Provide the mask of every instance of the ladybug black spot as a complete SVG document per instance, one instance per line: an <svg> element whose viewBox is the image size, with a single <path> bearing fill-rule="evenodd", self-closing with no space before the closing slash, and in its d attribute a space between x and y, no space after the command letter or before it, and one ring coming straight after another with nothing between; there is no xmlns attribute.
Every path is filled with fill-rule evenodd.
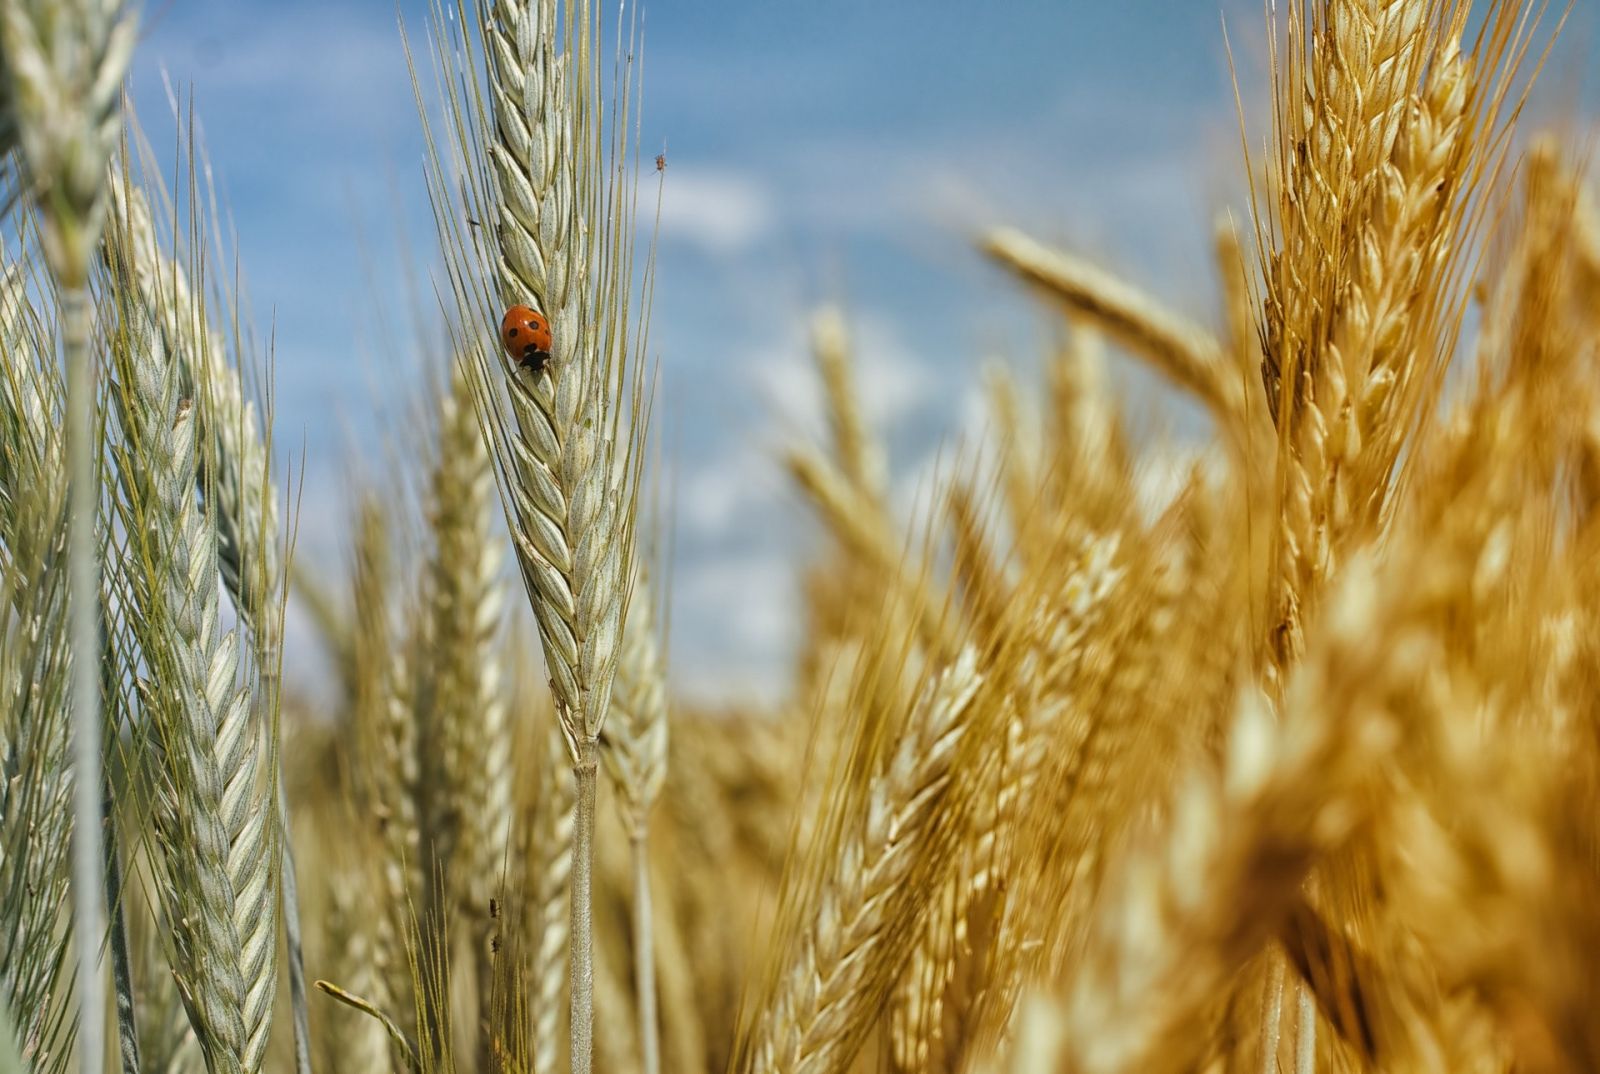
<svg viewBox="0 0 1600 1074"><path fill-rule="evenodd" d="M516 338L519 334L520 329L513 327L508 330L508 338Z"/></svg>

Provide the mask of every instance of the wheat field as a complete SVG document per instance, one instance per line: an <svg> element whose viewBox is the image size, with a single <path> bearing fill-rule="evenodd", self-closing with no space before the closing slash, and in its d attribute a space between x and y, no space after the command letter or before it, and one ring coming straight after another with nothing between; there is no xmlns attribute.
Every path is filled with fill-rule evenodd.
<svg viewBox="0 0 1600 1074"><path fill-rule="evenodd" d="M769 710L681 704L668 683L672 484L651 411L672 362L650 343L660 171L639 148L641 13L580 0L434 0L429 25L401 31L428 151L420 176L433 207L440 352L426 410L350 506L343 575L296 562L300 476L275 462L271 356L245 315L203 152L149 146L120 92L140 24L121 0L0 0L0 173L6 218L0 334L0 1071L582 1074L1153 1074L1347 1071L1557 1074L1600 1070L1600 207L1580 140L1524 121L1563 15L1537 0L1286 0L1263 12L1267 95L1238 101L1247 205L1218 206L1214 266L1223 306L1204 324L1074 253L995 220L974 251L1036 298L1056 340L1037 381L1001 365L988 372L989 435L951 443L923 510L900 513L848 318L817 309L811 337L827 432L774 460L828 535L804 573L802 638L790 696ZM1208 430L1197 452L1141 432L1112 363L1144 363L1205 409ZM286 633L299 621L337 669L329 703L313 704ZM501 337L507 325L542 332L535 356Z"/></svg>

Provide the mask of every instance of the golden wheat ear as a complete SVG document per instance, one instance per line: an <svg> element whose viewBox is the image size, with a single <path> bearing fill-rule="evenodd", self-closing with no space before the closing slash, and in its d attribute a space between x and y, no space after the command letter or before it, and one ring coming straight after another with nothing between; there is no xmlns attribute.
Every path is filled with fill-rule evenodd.
<svg viewBox="0 0 1600 1074"><path fill-rule="evenodd" d="M866 783L837 799L843 804L862 794L860 812L840 807L838 822L819 846L811 912L795 915L773 979L744 1040L742 1069L757 1073L848 1066L907 956L915 935L901 927L925 904L952 847L946 809L958 806L962 786L961 763L971 758L974 704L982 679L970 650L922 689L905 714L905 734L883 760L881 771L863 773Z"/></svg>

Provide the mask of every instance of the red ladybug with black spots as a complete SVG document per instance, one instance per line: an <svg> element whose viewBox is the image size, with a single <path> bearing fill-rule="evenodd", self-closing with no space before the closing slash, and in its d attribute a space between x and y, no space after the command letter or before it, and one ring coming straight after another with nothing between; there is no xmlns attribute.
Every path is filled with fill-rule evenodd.
<svg viewBox="0 0 1600 1074"><path fill-rule="evenodd" d="M518 365L535 373L541 372L552 357L553 338L548 320L538 311L524 305L514 305L507 310L502 319L500 327L501 342L506 352Z"/></svg>

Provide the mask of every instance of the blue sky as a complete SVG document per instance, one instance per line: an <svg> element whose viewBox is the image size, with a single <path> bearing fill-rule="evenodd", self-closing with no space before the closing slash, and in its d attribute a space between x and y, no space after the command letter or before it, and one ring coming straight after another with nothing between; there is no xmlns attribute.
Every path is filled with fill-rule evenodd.
<svg viewBox="0 0 1600 1074"><path fill-rule="evenodd" d="M1212 320L1210 221L1222 210L1242 211L1240 149L1222 22L1224 15L1253 116L1263 120L1263 0L1014 0L1004 3L702 0L647 5L643 149L668 153L652 346L665 374L658 412L677 483L672 655L675 685L699 698L779 697L796 637L798 567L821 546L814 525L775 464L783 443L820 427L805 344L806 313L824 299L844 304L858 339L869 414L886 437L902 503L951 435L977 432L982 362L1008 360L1031 385L1049 321L973 251L971 239L982 227L1011 222L1104 260L1195 317ZM256 322L275 336L278 448L305 460L300 553L336 579L344 551L351 473L385 466L384 442L436 355L420 353L416 275L433 264L433 230L423 185L421 136L391 0L147 0L143 39L135 62L134 101L158 151L172 148L169 90L194 99L219 187L232 212ZM1582 0L1548 87L1559 108L1597 112L1595 4ZM426 3L401 0L413 39L424 34Z"/></svg>

